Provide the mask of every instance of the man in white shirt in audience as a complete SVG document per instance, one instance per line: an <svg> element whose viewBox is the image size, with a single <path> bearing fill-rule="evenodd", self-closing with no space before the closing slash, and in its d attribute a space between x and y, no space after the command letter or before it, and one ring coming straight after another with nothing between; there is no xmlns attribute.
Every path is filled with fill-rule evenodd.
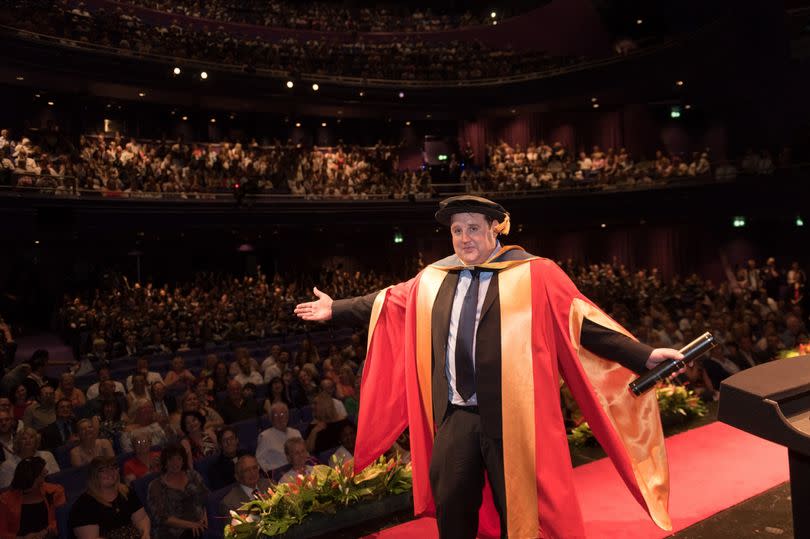
<svg viewBox="0 0 810 539"><path fill-rule="evenodd" d="M136 360L136 368L134 372L144 374L146 377L146 382L148 387L151 387L154 382L163 382L162 376L158 373L153 371L149 371L148 357L142 356ZM133 375L129 375L126 380L127 391L132 390L132 379Z"/></svg>
<svg viewBox="0 0 810 539"><path fill-rule="evenodd" d="M284 448L289 463L292 467L288 472L283 475L279 483L291 483L296 481L299 475L306 476L313 472L313 467L307 463L310 457L306 447L306 442L301 438L291 438L285 442Z"/></svg>
<svg viewBox="0 0 810 539"><path fill-rule="evenodd" d="M270 415L272 426L259 434L256 452L256 457L262 469L268 473L287 464L288 460L285 454L285 443L292 438L301 438L301 434L298 430L288 427L289 417L289 410L286 404L278 402L271 406Z"/></svg>
<svg viewBox="0 0 810 539"><path fill-rule="evenodd" d="M112 379L109 367L101 366L98 370L98 382L94 383L87 390L86 395L87 401L97 398L99 395L99 387L102 382ZM124 394L126 393L124 385L117 381L113 381L115 388L115 393Z"/></svg>

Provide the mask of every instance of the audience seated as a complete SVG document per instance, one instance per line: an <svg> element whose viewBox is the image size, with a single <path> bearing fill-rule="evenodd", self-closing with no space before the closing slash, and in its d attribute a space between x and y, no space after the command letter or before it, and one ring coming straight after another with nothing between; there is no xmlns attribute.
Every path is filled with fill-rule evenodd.
<svg viewBox="0 0 810 539"><path fill-rule="evenodd" d="M233 487L225 496L221 502L220 507L220 516L228 516L230 511L239 509L243 504L260 495L266 494L268 489L271 485L271 481L261 476L261 470L258 462L254 456L249 454L239 457L235 465L236 483Z"/></svg>
<svg viewBox="0 0 810 539"><path fill-rule="evenodd" d="M235 429L231 427L224 427L218 431L218 436L219 450L217 459L208 467L208 478L209 484L212 490L218 490L235 482L235 465L237 460L244 452L239 449L239 440L238 435Z"/></svg>
<svg viewBox="0 0 810 539"><path fill-rule="evenodd" d="M197 378L185 367L184 361L181 356L177 356L172 359L171 365L171 369L166 375L164 382L168 390L184 392L190 388Z"/></svg>
<svg viewBox="0 0 810 539"><path fill-rule="evenodd" d="M127 391L131 391L133 386L133 377L136 373L145 376L146 382L148 386L153 387L156 382L163 382L163 378L159 373L149 370L149 356L139 356L136 361L136 367L135 372L127 377L126 382ZM135 334L129 334L126 338L128 344L137 343Z"/></svg>
<svg viewBox="0 0 810 539"><path fill-rule="evenodd" d="M350 423L345 423L339 434L340 444L333 454L332 457L339 462L344 462L353 459L353 452L354 454L357 431L354 425Z"/></svg>
<svg viewBox="0 0 810 539"><path fill-rule="evenodd" d="M121 434L126 428L127 423L126 418L122 411L119 401L116 398L102 401L101 411L98 415L98 426L99 432L98 436L111 442L115 446L120 439Z"/></svg>
<svg viewBox="0 0 810 539"><path fill-rule="evenodd" d="M263 472L270 473L287 464L285 449L285 444L288 439L295 438L301 438L301 433L296 429L288 426L290 415L288 406L282 402L277 402L271 405L269 416L272 426L259 434L256 452L256 456Z"/></svg>
<svg viewBox="0 0 810 539"><path fill-rule="evenodd" d="M305 433L308 453L317 455L325 451L336 448L340 443L340 432L349 421L345 418L339 418L332 397L325 393L318 393L313 401L313 420Z"/></svg>
<svg viewBox="0 0 810 539"><path fill-rule="evenodd" d="M308 476L313 470L313 466L309 464L310 456L306 446L306 442L301 438L289 438L284 445L284 449L290 468L287 472L283 474L278 482L281 483L295 483L299 476Z"/></svg>
<svg viewBox="0 0 810 539"><path fill-rule="evenodd" d="M190 465L187 452L183 447L177 444L165 446L161 455L161 474L150 483L148 489L148 503L155 522L156 537L181 537L188 533L192 537L196 537L204 533L208 526L205 504L208 491L201 477Z"/></svg>
<svg viewBox="0 0 810 539"><path fill-rule="evenodd" d="M12 394L13 398L11 410L16 421L22 421L26 410L34 402L28 398L28 390L24 384L21 383L17 385Z"/></svg>
<svg viewBox="0 0 810 539"><path fill-rule="evenodd" d="M120 481L118 464L114 457L96 457L89 463L87 489L76 501L70 510L69 525L77 539L86 539L122 537L148 537L151 524L150 519L136 493Z"/></svg>
<svg viewBox="0 0 810 539"><path fill-rule="evenodd" d="M150 446L161 446L165 444L171 435L168 428L168 423L161 424L155 417L154 407L150 401L141 401L136 403L133 415L130 419L130 423L121 435L120 442L122 452L129 452L133 451L132 438L136 433L147 433L150 437Z"/></svg>
<svg viewBox="0 0 810 539"><path fill-rule="evenodd" d="M65 372L60 376L60 381L55 393L55 397L57 400L66 399L70 400L75 408L81 408L86 402L86 398L82 390L75 386L75 375L70 372Z"/></svg>
<svg viewBox="0 0 810 539"><path fill-rule="evenodd" d="M115 455L111 441L107 439L99 437L98 429L90 419L81 419L76 424L79 440L77 445L70 450L70 461L72 466L76 467L83 466L90 463L90 461L96 457L114 457Z"/></svg>
<svg viewBox="0 0 810 539"><path fill-rule="evenodd" d="M38 457L44 461L46 469L46 475L58 472L60 468L51 452L39 450L41 436L36 431L30 428L25 428L22 432L18 433L11 448L13 453L7 456L4 461L0 464L0 489L8 487L11 483L15 473L18 463L24 460L34 457Z"/></svg>
<svg viewBox="0 0 810 539"><path fill-rule="evenodd" d="M75 426L74 406L71 400L67 399L59 399L56 405L56 420L47 426L41 431L42 437L42 447L49 451L69 443L78 441L78 433Z"/></svg>
<svg viewBox="0 0 810 539"><path fill-rule="evenodd" d="M161 381L154 381L151 385L150 398L155 410L156 417L161 418L170 418L172 414L176 411L177 405L176 400L167 396L166 385Z"/></svg>
<svg viewBox="0 0 810 539"><path fill-rule="evenodd" d="M181 432L180 423L182 413L189 412L199 412L205 419L205 423L209 429L218 429L226 423L220 413L211 407L201 403L196 393L189 391L181 398L181 409L175 412L171 417L171 424L174 425L177 432Z"/></svg>
<svg viewBox="0 0 810 539"><path fill-rule="evenodd" d="M56 412L55 391L50 385L44 385L40 390L37 402L32 403L26 410L23 419L25 425L38 431L43 429L52 423L56 420Z"/></svg>
<svg viewBox="0 0 810 539"><path fill-rule="evenodd" d="M21 460L16 466L9 489L0 494L0 538L4 539L25 538L56 537L58 532L57 528L56 509L66 503L65 491L62 486L45 482L45 478L49 473L45 460L36 456Z"/></svg>
<svg viewBox="0 0 810 539"><path fill-rule="evenodd" d="M200 412L192 411L182 413L180 424L184 437L179 441L187 453L189 462L194 462L208 456L215 454L218 448L216 437L213 431L205 428L205 418Z"/></svg>
<svg viewBox="0 0 810 539"><path fill-rule="evenodd" d="M150 473L157 472L159 469L161 451L150 448L151 438L146 432L137 432L132 437L132 441L134 452L133 456L124 461L123 468L124 482L129 485L134 481Z"/></svg>
<svg viewBox="0 0 810 539"><path fill-rule="evenodd" d="M97 369L98 381L90 386L88 388L85 394L87 402L99 397L99 389L101 384L106 381L111 380L110 367L103 365ZM113 392L119 394L123 395L127 392L124 386L120 381L113 381L114 387Z"/></svg>
<svg viewBox="0 0 810 539"><path fill-rule="evenodd" d="M219 410L225 423L230 424L249 419L255 419L261 414L261 406L254 400L249 400L245 398L242 392L242 385L237 380L233 379L228 383L227 395L218 405Z"/></svg>

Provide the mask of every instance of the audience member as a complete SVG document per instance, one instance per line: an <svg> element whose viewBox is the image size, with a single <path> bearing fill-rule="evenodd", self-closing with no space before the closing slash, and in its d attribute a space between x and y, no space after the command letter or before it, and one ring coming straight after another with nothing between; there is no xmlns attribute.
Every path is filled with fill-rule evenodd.
<svg viewBox="0 0 810 539"><path fill-rule="evenodd" d="M191 411L182 413L181 420L181 428L184 435L180 442L188 454L189 462L194 462L208 456L215 454L218 447L215 434L209 429L205 429L205 418L200 412Z"/></svg>
<svg viewBox="0 0 810 539"><path fill-rule="evenodd" d="M93 459L97 457L114 457L115 453L110 441L99 437L98 429L90 419L80 419L76 425L78 432L79 443L70 450L70 461L72 466L76 467L86 465Z"/></svg>
<svg viewBox="0 0 810 539"><path fill-rule="evenodd" d="M231 427L224 427L218 431L219 455L217 459L209 466L208 473L208 479L212 490L218 490L235 482L235 465L237 460L244 452L239 449L239 442L238 435L235 429Z"/></svg>
<svg viewBox="0 0 810 539"><path fill-rule="evenodd" d="M291 467L281 478L279 483L295 483L299 476L307 477L313 471L313 467L308 463L310 456L306 446L306 442L301 438L290 438L285 442L284 447L285 454Z"/></svg>
<svg viewBox="0 0 810 539"><path fill-rule="evenodd" d="M35 457L42 459L46 467L47 474L59 472L60 468L51 452L39 450L41 437L36 431L30 428L26 428L15 437L12 449L13 453L6 458L0 465L0 489L8 487L11 483L18 465L21 461Z"/></svg>
<svg viewBox="0 0 810 539"><path fill-rule="evenodd" d="M45 427L42 431L42 447L47 450L51 450L64 445L78 440L77 433L74 422L74 409L72 401L68 399L59 399L56 405L56 418L54 422Z"/></svg>
<svg viewBox="0 0 810 539"><path fill-rule="evenodd" d="M145 432L141 431L132 435L132 440L134 455L126 460L123 465L124 482L129 485L135 480L140 478L149 473L155 472L159 470L160 455L160 450L154 450L150 447L151 437Z"/></svg>
<svg viewBox="0 0 810 539"><path fill-rule="evenodd" d="M237 380L231 380L228 385L227 395L219 405L219 410L225 423L230 424L236 423L243 420L257 418L260 412L260 407L255 400L251 401L245 399L242 390L242 386Z"/></svg>
<svg viewBox="0 0 810 539"><path fill-rule="evenodd" d="M235 466L236 483L233 487L225 496L220 505L220 515L226 516L229 515L230 511L239 509L243 504L255 498L261 494L266 494L271 485L269 480L261 476L261 471L258 462L254 456L248 454L239 457Z"/></svg>
<svg viewBox="0 0 810 539"><path fill-rule="evenodd" d="M296 429L289 427L289 408L284 402L276 402L271 406L269 415L272 426L259 434L256 452L256 457L261 467L265 472L269 473L285 465L287 460L284 448L287 440L293 438L301 438L301 433Z"/></svg>
<svg viewBox="0 0 810 539"><path fill-rule="evenodd" d="M313 405L313 420L308 429L306 435L306 445L309 452L316 455L328 450L336 448L340 443L340 432L348 420L339 418L335 408L333 399L326 393L320 393L314 398Z"/></svg>
<svg viewBox="0 0 810 539"><path fill-rule="evenodd" d="M148 490L148 503L155 520L155 536L159 538L186 537L189 533L193 537L199 536L205 532L208 526L205 504L208 492L200 475L191 467L186 450L181 445L174 444L164 447L161 456L161 475L150 483Z"/></svg>
<svg viewBox="0 0 810 539"><path fill-rule="evenodd" d="M45 478L49 473L46 462L42 458L34 456L20 461L16 466L10 488L0 494L0 537L7 539L19 538L34 539L58 536L56 513L56 509L64 505L66 501L64 488L60 485L45 482Z"/></svg>
<svg viewBox="0 0 810 539"><path fill-rule="evenodd" d="M41 387L39 394L38 401L31 404L26 410L23 419L25 425L38 431L43 429L55 421L56 417L55 390L49 384Z"/></svg>

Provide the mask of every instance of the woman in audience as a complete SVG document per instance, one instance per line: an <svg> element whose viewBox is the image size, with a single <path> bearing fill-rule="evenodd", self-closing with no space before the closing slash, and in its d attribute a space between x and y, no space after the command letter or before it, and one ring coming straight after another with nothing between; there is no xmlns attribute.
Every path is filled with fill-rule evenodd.
<svg viewBox="0 0 810 539"><path fill-rule="evenodd" d="M150 446L160 446L165 444L169 435L167 431L155 418L154 408L149 401L142 401L136 405L133 418L121 436L121 451L126 452L133 451L132 438L137 432L144 432L148 434L150 438Z"/></svg>
<svg viewBox="0 0 810 539"><path fill-rule="evenodd" d="M59 385L56 390L55 394L55 398L57 402L61 399L67 399L72 401L74 408L78 408L82 406L87 402L84 393L79 388L75 387L75 378L74 373L66 372L61 375Z"/></svg>
<svg viewBox="0 0 810 539"><path fill-rule="evenodd" d="M171 423L179 433L182 429L180 423L183 412L198 412L205 417L205 424L211 429L215 429L225 425L224 421L219 413L211 407L201 404L198 396L192 392L188 392L183 398L181 404L181 409L171 416Z"/></svg>
<svg viewBox="0 0 810 539"><path fill-rule="evenodd" d="M235 464L238 458L243 452L238 450L239 441L237 432L234 428L226 426L218 431L219 456L210 466L208 470L208 478L209 484L213 490L217 490L235 482Z"/></svg>
<svg viewBox="0 0 810 539"><path fill-rule="evenodd" d="M24 384L19 384L15 389L13 395L12 411L13 415L16 420L23 420L26 410L34 401L28 399L28 390Z"/></svg>
<svg viewBox="0 0 810 539"><path fill-rule="evenodd" d="M133 449L135 454L124 462L123 467L124 480L126 484L130 484L135 480L140 478L149 473L154 472L159 470L160 451L153 451L150 446L151 441L149 435L145 432L138 432L132 438Z"/></svg>
<svg viewBox="0 0 810 539"><path fill-rule="evenodd" d="M143 400L151 401L151 395L147 387L145 374L137 373L132 376L132 388L126 395L128 407L128 410L132 410L134 404Z"/></svg>
<svg viewBox="0 0 810 539"><path fill-rule="evenodd" d="M226 391L230 380L228 368L225 362L219 360L214 369L212 390L215 396L218 392Z"/></svg>
<svg viewBox="0 0 810 539"><path fill-rule="evenodd" d="M187 390L196 379L194 375L189 370L185 368L184 360L180 355L173 358L171 365L171 369L167 374L164 380L165 386L171 390Z"/></svg>
<svg viewBox="0 0 810 539"><path fill-rule="evenodd" d="M127 424L126 417L122 412L118 399L109 399L103 401L101 407L101 414L99 417L99 437L110 441L114 446L120 438L121 434L125 429Z"/></svg>
<svg viewBox="0 0 810 539"><path fill-rule="evenodd" d="M306 398L309 403L312 403L314 398L318 391L319 387L312 373L312 369L306 367L313 364L306 364L298 371L297 381Z"/></svg>
<svg viewBox="0 0 810 539"><path fill-rule="evenodd" d="M180 445L175 444L165 447L161 455L161 475L150 483L148 491L148 504L155 519L156 530L155 539L197 537L203 534L208 526L205 504L208 492L200 475L194 470L190 468L186 450Z"/></svg>
<svg viewBox="0 0 810 539"><path fill-rule="evenodd" d="M91 420L87 419L83 419L76 423L79 436L79 444L70 450L70 456L71 465L75 467L86 465L94 458L99 457L114 457L115 455L111 442L103 438L99 438L97 429Z"/></svg>
<svg viewBox="0 0 810 539"><path fill-rule="evenodd" d="M25 428L15 436L12 448L14 454L7 455L5 460L0 465L0 489L8 487L11 482L18 464L23 460L35 457L43 460L45 463L47 475L60 471L60 468L51 452L38 450L40 442L40 436L38 432L31 428Z"/></svg>
<svg viewBox="0 0 810 539"><path fill-rule="evenodd" d="M213 378L215 368L219 360L216 354L208 354L205 359L203 368L200 373L200 378Z"/></svg>
<svg viewBox="0 0 810 539"><path fill-rule="evenodd" d="M272 405L278 402L284 403L290 408L290 403L287 395L287 391L284 382L281 377L276 377L269 381L268 386L267 396L263 406L266 414L270 414L270 410Z"/></svg>
<svg viewBox="0 0 810 539"><path fill-rule="evenodd" d="M346 365L343 365L338 374L338 380L336 384L336 395L338 398L343 399L356 396L355 389L355 384L356 378L350 366Z"/></svg>
<svg viewBox="0 0 810 539"><path fill-rule="evenodd" d="M337 412L332 397L325 393L321 392L316 395L313 401L313 420L306 434L306 447L310 454L317 455L322 452L340 446L340 433L344 426L348 423L347 419L337 419Z"/></svg>
<svg viewBox="0 0 810 539"><path fill-rule="evenodd" d="M317 367L321 362L320 357L318 353L317 348L313 346L310 339L304 338L301 343L295 357L295 365L302 366L307 363L311 363Z"/></svg>
<svg viewBox="0 0 810 539"><path fill-rule="evenodd" d="M214 401L214 395L212 391L213 385L213 380L209 378L204 378L200 377L190 390L196 394L201 405L208 406Z"/></svg>
<svg viewBox="0 0 810 539"><path fill-rule="evenodd" d="M47 537L56 537L58 533L56 515L56 508L66 504L64 488L60 485L45 482L45 478L49 473L45 462L42 458L34 456L20 461L16 466L10 488L0 495L0 539L43 539Z"/></svg>
<svg viewBox="0 0 810 539"><path fill-rule="evenodd" d="M115 457L96 457L90 462L88 473L87 490L77 499L70 512L69 525L77 539L95 539L103 537L109 539L148 539L150 535L150 519L137 495L128 487L120 482L118 466Z"/></svg>
<svg viewBox="0 0 810 539"><path fill-rule="evenodd" d="M200 412L192 411L182 413L181 420L181 429L185 436L181 440L181 445L186 449L190 462L194 462L212 454L216 453L217 447L216 438L212 430L205 429L205 418Z"/></svg>

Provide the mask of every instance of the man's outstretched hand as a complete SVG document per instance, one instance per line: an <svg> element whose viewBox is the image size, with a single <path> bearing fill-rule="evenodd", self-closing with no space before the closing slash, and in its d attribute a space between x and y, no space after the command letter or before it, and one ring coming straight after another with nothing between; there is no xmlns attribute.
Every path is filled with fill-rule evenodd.
<svg viewBox="0 0 810 539"><path fill-rule="evenodd" d="M298 304L295 308L294 313L300 318L307 321L329 321L332 317L332 305L333 301L330 296L322 292L317 287L313 287L313 293L319 299L316 301Z"/></svg>

